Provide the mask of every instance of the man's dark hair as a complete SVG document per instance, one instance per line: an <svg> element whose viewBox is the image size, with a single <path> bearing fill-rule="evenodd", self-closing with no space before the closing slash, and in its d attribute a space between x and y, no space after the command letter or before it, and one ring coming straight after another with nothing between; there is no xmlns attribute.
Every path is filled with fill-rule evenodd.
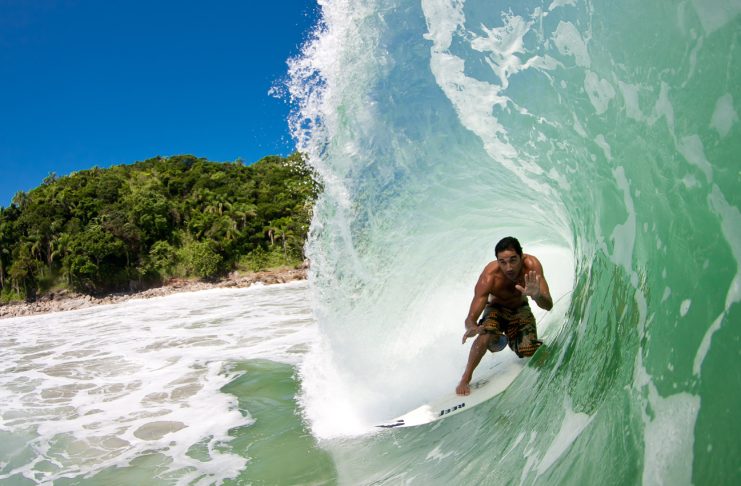
<svg viewBox="0 0 741 486"><path fill-rule="evenodd" d="M522 248L518 240L513 237L509 236L502 239L496 244L495 249L495 254L497 257L499 253L508 250L514 250L521 258L522 254Z"/></svg>

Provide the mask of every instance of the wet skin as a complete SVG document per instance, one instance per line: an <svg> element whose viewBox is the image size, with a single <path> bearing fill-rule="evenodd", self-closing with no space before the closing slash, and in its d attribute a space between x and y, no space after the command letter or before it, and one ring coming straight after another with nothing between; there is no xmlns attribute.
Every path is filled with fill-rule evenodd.
<svg viewBox="0 0 741 486"><path fill-rule="evenodd" d="M491 340L497 338L492 334L484 332L482 327L477 325L476 321L488 303L497 304L515 310L527 302L527 297L532 298L538 306L549 311L553 305L548 286L543 274L542 265L535 256L526 254L519 255L514 250L506 249L497 254L497 260L490 262L484 269L477 282L468 315L465 320L465 332L462 340L464 344L468 338L477 336L471 348L466 368L456 389L458 395L470 395L470 382L474 371L489 347Z"/></svg>

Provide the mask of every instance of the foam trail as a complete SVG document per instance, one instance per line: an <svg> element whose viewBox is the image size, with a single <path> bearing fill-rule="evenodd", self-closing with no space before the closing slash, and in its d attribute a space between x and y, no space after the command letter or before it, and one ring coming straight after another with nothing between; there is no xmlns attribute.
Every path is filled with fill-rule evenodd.
<svg viewBox="0 0 741 486"><path fill-rule="evenodd" d="M161 455L164 467L181 485L197 481L214 484L235 476L247 466L247 457L227 448L231 429L251 425L252 419L238 410L236 397L221 392L222 387L236 378L233 364L249 359L263 359L294 364L315 338L314 321L306 304L306 283L272 287L257 286L247 289L219 289L51 314L0 321L1 342L0 367L5 371L0 378L0 432L4 437L0 480L22 476L41 482L93 475L110 468L121 468L155 452ZM207 450L205 457L195 458L192 453L197 446Z"/></svg>

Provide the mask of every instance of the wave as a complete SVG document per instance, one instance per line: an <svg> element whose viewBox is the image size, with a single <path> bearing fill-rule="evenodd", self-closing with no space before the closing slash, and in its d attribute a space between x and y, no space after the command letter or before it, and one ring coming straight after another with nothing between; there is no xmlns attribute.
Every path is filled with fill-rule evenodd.
<svg viewBox="0 0 741 486"><path fill-rule="evenodd" d="M741 293L741 222L738 162L741 5L729 1L585 2L573 0L498 2L478 0L323 0L320 24L300 57L290 61L290 93L296 107L290 122L298 145L320 175L325 189L317 204L307 251L313 263L310 279L322 339L301 367L303 409L317 437L355 446L335 458L342 478L364 482L414 477L487 479L494 472L505 482L584 481L598 474L612 484L632 480L650 484L725 483L740 479L734 458L740 454L732 412L741 404L731 391L741 384L735 363ZM371 424L394 416L455 385L468 351L458 343L477 274L494 257L493 244L508 234L519 238L525 250L540 257L554 296L562 299L551 313L537 315L546 346L503 396L434 430L406 432L393 438L409 445L398 465L380 458L362 469L350 459L370 449L387 450L389 442L364 436ZM442 448L433 454L423 445L434 438ZM426 470L416 465L422 453Z"/></svg>

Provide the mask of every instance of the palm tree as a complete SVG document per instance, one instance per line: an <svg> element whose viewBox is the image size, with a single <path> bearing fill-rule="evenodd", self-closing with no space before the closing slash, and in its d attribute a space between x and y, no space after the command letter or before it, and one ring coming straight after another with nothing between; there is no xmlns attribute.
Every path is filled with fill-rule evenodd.
<svg viewBox="0 0 741 486"><path fill-rule="evenodd" d="M284 256L284 260L287 264L288 261L287 250L287 240L293 240L295 236L293 229L293 220L289 217L283 217L278 219L271 222L271 226L276 230L281 239Z"/></svg>

